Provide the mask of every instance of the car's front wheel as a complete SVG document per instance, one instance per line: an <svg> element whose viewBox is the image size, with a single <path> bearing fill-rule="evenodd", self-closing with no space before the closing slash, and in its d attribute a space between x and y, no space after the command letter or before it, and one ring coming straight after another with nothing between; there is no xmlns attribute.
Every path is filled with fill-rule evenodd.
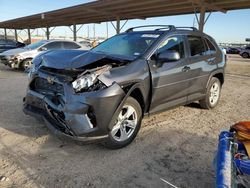
<svg viewBox="0 0 250 188"><path fill-rule="evenodd" d="M118 149L124 147L128 145L133 141L137 134L139 130L141 125L142 115L142 110L140 104L134 98L130 97L128 97L125 103L120 111L116 120L115 124L109 133L109 136L106 142L104 143L106 147L110 148L111 149Z"/></svg>
<svg viewBox="0 0 250 188"><path fill-rule="evenodd" d="M215 77L212 77L208 85L206 93L206 97L202 100L199 101L200 104L202 108L206 109L210 109L215 107L218 103L220 98L221 92L221 83L219 79Z"/></svg>
<svg viewBox="0 0 250 188"><path fill-rule="evenodd" d="M32 65L32 59L27 59L23 60L23 61L21 65L21 69L25 71L26 72L28 72Z"/></svg>

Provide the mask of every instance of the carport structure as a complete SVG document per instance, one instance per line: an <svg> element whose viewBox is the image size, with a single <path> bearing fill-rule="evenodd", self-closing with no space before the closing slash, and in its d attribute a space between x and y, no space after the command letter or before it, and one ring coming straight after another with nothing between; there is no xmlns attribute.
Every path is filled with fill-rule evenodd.
<svg viewBox="0 0 250 188"><path fill-rule="evenodd" d="M132 0L101 0L56 10L33 15L15 19L2 22L0 22L0 28L4 28L5 37L7 37L7 29L14 29L16 40L17 38L17 30L22 30L26 29L28 36L30 42L31 40L31 29L44 28L48 40L49 39L52 27L61 26L72 26L73 36L75 41L77 37L77 25L81 24L98 23L110 21L118 34L124 25L121 26L121 20L140 19L144 19L152 17L168 16L190 14L195 14L199 26L199 30L203 31L205 24L211 13L217 11L225 13L230 10L243 9L250 8L250 0L174 0ZM206 18L206 12L210 12L209 13ZM111 21L116 21L116 24L115 24Z"/></svg>

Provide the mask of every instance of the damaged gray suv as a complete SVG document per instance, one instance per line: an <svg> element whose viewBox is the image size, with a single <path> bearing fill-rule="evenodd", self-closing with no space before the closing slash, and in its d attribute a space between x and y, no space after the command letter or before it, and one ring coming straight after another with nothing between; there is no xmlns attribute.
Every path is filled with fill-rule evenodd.
<svg viewBox="0 0 250 188"><path fill-rule="evenodd" d="M194 101L199 101L201 107L208 109L214 108L218 103L224 81L225 56L216 43L211 37L192 28L182 28L165 25L159 26L144 26L132 28L107 40L89 51L70 50L48 51L36 57L33 62L33 66L29 75L30 79L24 103L24 112L30 115L43 118L49 127L56 133L78 140L86 141L101 140L107 147L115 149L123 147L131 143L136 136L141 126L142 117L178 106L188 104Z"/></svg>

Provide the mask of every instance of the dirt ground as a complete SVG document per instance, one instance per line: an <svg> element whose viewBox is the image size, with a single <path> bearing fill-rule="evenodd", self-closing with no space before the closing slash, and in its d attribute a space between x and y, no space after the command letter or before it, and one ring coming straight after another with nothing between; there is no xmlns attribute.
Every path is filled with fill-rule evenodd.
<svg viewBox="0 0 250 188"><path fill-rule="evenodd" d="M43 123L23 114L22 109L22 99L25 94L27 82L27 77L24 73L12 70L0 64L0 176L4 176L9 179L0 182L0 187L59 187L171 187L165 181L169 182L178 187L214 187L215 180L213 160L217 146L217 138L220 130L228 130L229 126L241 120L250 120L250 60L244 60L237 56L230 56L227 71L227 75L223 89L220 104L213 110L204 110L194 103L188 106L182 106L143 120L143 126L136 140L129 146L120 150L109 150L97 144L85 145L69 140L59 139L49 131Z"/></svg>

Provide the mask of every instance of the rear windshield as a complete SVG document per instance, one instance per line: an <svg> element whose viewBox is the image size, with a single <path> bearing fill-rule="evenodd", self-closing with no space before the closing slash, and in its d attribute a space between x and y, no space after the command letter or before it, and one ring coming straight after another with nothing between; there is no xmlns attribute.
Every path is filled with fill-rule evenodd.
<svg viewBox="0 0 250 188"><path fill-rule="evenodd" d="M160 34L149 34L143 33L139 32L141 33L126 33L118 35L115 36L107 40L96 47L92 49L92 51L97 52L106 53L104 54L114 55L125 56L129 58L130 59L135 59L139 56L143 54L155 41L159 38Z"/></svg>

